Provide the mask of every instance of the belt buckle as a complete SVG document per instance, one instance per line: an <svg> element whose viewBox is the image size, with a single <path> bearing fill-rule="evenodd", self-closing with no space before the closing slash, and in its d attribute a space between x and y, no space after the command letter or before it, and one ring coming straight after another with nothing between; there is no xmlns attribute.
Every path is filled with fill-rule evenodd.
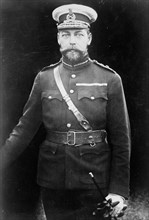
<svg viewBox="0 0 149 220"><path fill-rule="evenodd" d="M72 131L68 131L67 134L67 143L69 146L77 144L76 143L76 132ZM72 139L72 137L73 137L73 138Z"/></svg>

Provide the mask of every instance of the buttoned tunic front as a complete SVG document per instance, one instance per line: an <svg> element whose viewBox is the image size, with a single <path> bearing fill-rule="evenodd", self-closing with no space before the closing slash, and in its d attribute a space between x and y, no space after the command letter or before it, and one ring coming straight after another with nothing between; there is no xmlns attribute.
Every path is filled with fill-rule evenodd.
<svg viewBox="0 0 149 220"><path fill-rule="evenodd" d="M129 166L130 144L130 137L129 122L127 110L123 88L120 76L111 69L88 58L84 62L77 65L72 66L64 62L63 60L56 64L45 68L36 76L32 90L28 100L25 106L23 115L20 119L18 124L14 129L2 149L3 157L5 161L20 154L31 140L42 122L43 122L47 132L47 139L41 144L39 154L37 181L39 185L53 189L94 189L95 187L89 175L89 171L93 173L100 187L108 192L116 193L121 195L127 197L129 193ZM49 132L54 131L66 132L71 130L75 131L79 131L83 130L79 123L73 114L68 108L60 93L55 81L53 71L56 66L59 66L59 70L62 81L66 90L73 102L79 110L87 119L94 130L99 130L106 129L108 139L93 146L86 144L79 146L70 146L66 144L57 144L48 140L48 136Z"/></svg>

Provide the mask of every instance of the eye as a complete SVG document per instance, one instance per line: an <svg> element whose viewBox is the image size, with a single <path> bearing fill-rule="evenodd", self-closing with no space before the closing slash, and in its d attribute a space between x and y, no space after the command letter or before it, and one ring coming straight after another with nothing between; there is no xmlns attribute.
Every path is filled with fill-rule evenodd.
<svg viewBox="0 0 149 220"><path fill-rule="evenodd" d="M62 35L61 36L66 38L70 36L69 35L68 33L62 33Z"/></svg>
<svg viewBox="0 0 149 220"><path fill-rule="evenodd" d="M78 37L83 37L85 35L83 33L79 32L75 35Z"/></svg>

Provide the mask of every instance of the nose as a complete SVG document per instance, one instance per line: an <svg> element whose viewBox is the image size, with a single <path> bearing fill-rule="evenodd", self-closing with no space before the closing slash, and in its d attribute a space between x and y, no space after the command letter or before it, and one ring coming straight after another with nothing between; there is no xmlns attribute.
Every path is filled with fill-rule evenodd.
<svg viewBox="0 0 149 220"><path fill-rule="evenodd" d="M76 44L74 35L71 35L70 38L70 45L72 45L72 46Z"/></svg>

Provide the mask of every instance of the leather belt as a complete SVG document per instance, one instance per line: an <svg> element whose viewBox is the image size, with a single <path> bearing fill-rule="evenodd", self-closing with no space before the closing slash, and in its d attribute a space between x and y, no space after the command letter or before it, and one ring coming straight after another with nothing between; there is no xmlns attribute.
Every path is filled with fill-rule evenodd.
<svg viewBox="0 0 149 220"><path fill-rule="evenodd" d="M91 144L89 145L93 146L97 144L95 143L102 142L106 141L107 134L105 130L101 130L87 131L71 131L71 130L67 132L60 132L56 131L52 132L53 131L48 132L47 137L46 139L54 143L62 144L66 144L72 146L77 146L85 144Z"/></svg>

